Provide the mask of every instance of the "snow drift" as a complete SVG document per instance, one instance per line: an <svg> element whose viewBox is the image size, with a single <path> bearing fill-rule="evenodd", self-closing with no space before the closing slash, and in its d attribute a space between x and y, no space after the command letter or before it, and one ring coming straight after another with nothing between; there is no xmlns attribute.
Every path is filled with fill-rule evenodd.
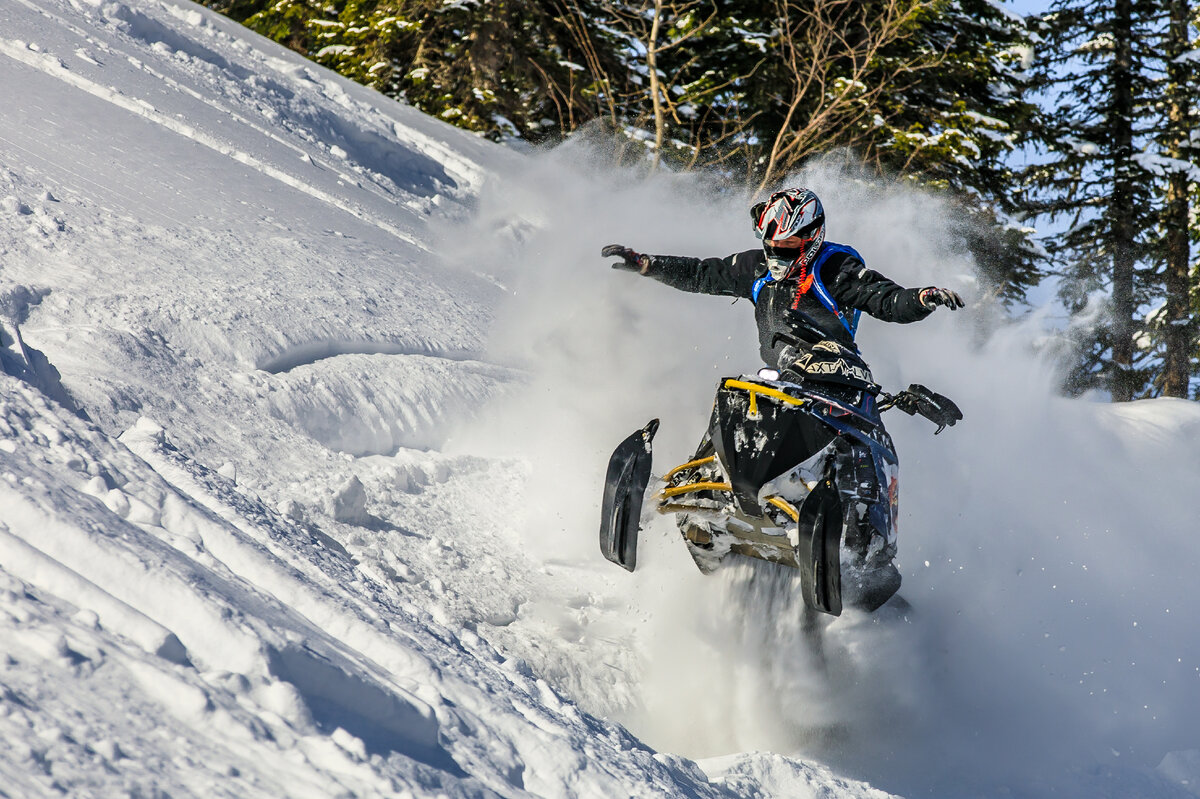
<svg viewBox="0 0 1200 799"><path fill-rule="evenodd" d="M716 378L756 368L749 306L682 294L607 268L596 253L611 239L650 251L723 254L749 245L745 201L694 177L629 175L585 147L526 157L491 145L351 84L197 6L177 1L15 0L0 11L0 363L0 791L15 795L831 796L1044 794L1177 796L1195 788L1200 647L1190 629L1197 550L1189 490L1200 476L1195 405L1161 401L1116 407L1055 399L1053 369L1030 352L1038 324L988 329L968 259L955 250L933 199L819 170L803 176L827 200L833 239L855 244L873 266L907 284L946 283L972 296L975 310L904 328L866 322L862 347L884 383L925 382L957 399L968 419L935 440L920 420L889 419L902 456L901 564L912 614L879 618L847 615L827 627L821 652L802 637L789 574L742 566L708 579L696 573L667 519L648 523L643 567L630 576L601 560L594 545L600 477L610 447L652 415L664 415L658 457L684 456L702 429Z"/></svg>

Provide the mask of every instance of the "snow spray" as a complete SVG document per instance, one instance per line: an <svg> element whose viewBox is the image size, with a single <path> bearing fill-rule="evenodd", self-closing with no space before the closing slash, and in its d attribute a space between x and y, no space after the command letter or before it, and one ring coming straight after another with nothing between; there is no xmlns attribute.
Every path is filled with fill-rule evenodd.
<svg viewBox="0 0 1200 799"><path fill-rule="evenodd" d="M829 166L810 169L788 182L814 189L826 204L829 240L858 248L868 265L906 286L944 285L966 296L968 309L901 326L864 318L857 340L879 383L893 392L917 381L953 398L966 420L935 438L928 422L894 413L884 417L901 456L899 556L908 611L848 612L826 623L817 641L804 628L796 575L770 564L739 563L706 577L697 572L670 518L647 517L635 575L604 562L595 543L603 472L613 446L653 416L664 420L654 448L656 474L688 459L705 427L717 379L759 368L752 306L745 300L685 294L607 264L598 254L603 244L621 243L643 252L718 257L756 246L747 210L752 198L693 175L634 175L582 145L568 145L538 156L482 194L474 226L482 235L451 253L457 260L486 268L510 293L487 347L491 357L526 369L528 386L462 434L463 448L511 457L524 464L526 517L516 524L532 563L568 569L570 591L527 608L507 639L586 709L616 718L657 749L699 757L764 749L816 759L891 792L965 796L1003 792L1095 796L1094 783L1127 772L1134 783L1171 751L1200 748L1200 637L1194 633L1200 548L1195 493L1200 481L1200 408L1182 401L1160 400L1118 406L1059 397L1057 368L1038 348L1049 326L1041 312L1007 323L978 282L972 260L952 233L952 208L907 185L873 182ZM581 594L591 597L592 621L605 635L567 634L536 614Z"/></svg>

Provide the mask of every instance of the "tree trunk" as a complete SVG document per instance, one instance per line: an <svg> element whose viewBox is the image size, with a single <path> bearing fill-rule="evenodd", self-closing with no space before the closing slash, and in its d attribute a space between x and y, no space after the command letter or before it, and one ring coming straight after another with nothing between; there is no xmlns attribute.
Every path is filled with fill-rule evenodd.
<svg viewBox="0 0 1200 799"><path fill-rule="evenodd" d="M662 88L659 80L657 59L658 53L658 40L663 9L663 0L655 0L652 24L647 49L647 54L646 58L655 125L655 141L653 158L651 167L653 171L659 167L665 138L665 116L661 94Z"/></svg>
<svg viewBox="0 0 1200 799"><path fill-rule="evenodd" d="M1128 401L1133 398L1137 382L1133 369L1135 231L1133 220L1134 215L1133 156L1132 37L1133 33L1132 0L1116 0L1114 7L1113 34L1115 51L1110 70L1112 86L1112 108L1109 118L1113 147L1113 191L1108 209L1112 258L1112 375L1110 385L1113 401Z"/></svg>
<svg viewBox="0 0 1200 799"><path fill-rule="evenodd" d="M1187 399L1190 377L1191 333L1191 311L1189 279L1190 247L1188 226L1191 183L1187 171L1180 170L1170 173L1164 217L1166 236L1166 265L1165 352L1162 394ZM1188 32L1189 2L1185 0L1169 0L1169 30L1166 48L1169 55L1167 71L1168 129L1168 156L1181 162L1190 161L1187 144L1188 97L1187 66L1177 58L1189 50Z"/></svg>

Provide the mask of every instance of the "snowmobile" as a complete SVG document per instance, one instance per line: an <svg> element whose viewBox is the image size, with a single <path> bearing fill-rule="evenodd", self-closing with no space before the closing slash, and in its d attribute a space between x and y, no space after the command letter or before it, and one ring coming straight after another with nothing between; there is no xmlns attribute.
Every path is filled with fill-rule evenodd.
<svg viewBox="0 0 1200 799"><path fill-rule="evenodd" d="M799 569L803 600L810 609L837 616L845 604L871 612L880 607L898 590L901 578L895 566L898 489L898 459L893 442L884 428L880 413L894 407L938 424L936 433L964 418L951 400L916 383L895 395L884 393L857 352L832 341L821 341L783 373L764 368L757 375L723 378L719 383L708 429L692 459L663 473L651 498L658 513L673 515L697 567L710 574L729 556L756 558ZM652 473L652 442L660 423L656 418L624 440L610 458L603 497L600 542L604 557L630 571L635 570L642 509Z"/></svg>

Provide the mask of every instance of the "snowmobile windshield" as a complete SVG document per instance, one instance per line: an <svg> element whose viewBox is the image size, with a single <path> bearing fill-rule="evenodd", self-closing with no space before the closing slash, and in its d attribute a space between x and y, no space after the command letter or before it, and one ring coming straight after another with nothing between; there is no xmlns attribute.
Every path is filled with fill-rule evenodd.
<svg viewBox="0 0 1200 799"><path fill-rule="evenodd" d="M811 396L829 401L842 407L844 412L848 410L859 415L863 415L860 409L863 399L863 391L855 387L838 382L805 380L804 385L806 392Z"/></svg>

